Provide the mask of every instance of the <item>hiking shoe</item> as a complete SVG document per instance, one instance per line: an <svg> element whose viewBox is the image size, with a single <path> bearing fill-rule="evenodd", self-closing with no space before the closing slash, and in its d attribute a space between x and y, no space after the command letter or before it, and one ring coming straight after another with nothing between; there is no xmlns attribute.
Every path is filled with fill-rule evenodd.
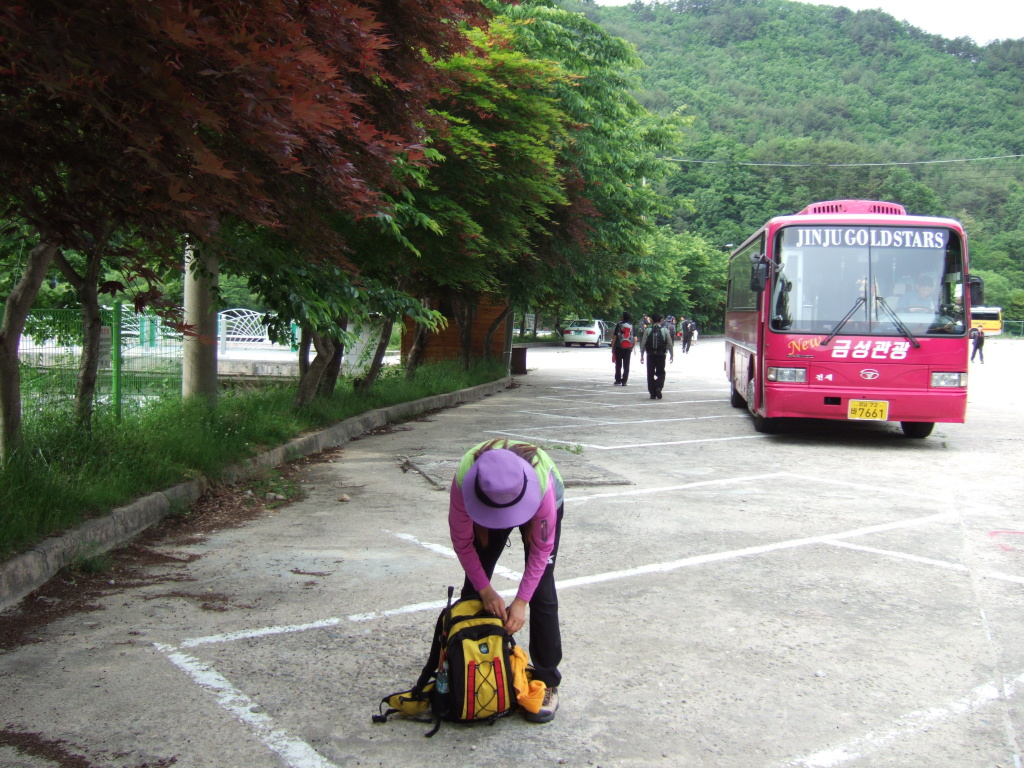
<svg viewBox="0 0 1024 768"><path fill-rule="evenodd" d="M657 394L657 399L662 399L662 394L660 390Z"/></svg>
<svg viewBox="0 0 1024 768"><path fill-rule="evenodd" d="M558 706L558 687L550 687L545 690L544 700L540 709L537 713L525 712L525 719L531 722L538 723L547 723L554 719Z"/></svg>

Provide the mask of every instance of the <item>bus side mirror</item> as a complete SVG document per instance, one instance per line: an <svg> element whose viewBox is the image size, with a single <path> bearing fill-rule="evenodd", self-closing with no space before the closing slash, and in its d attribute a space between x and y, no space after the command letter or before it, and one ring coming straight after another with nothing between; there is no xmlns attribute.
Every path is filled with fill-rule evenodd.
<svg viewBox="0 0 1024 768"><path fill-rule="evenodd" d="M752 264L750 279L750 289L752 292L759 293L763 292L767 283L768 271L768 264L764 262Z"/></svg>
<svg viewBox="0 0 1024 768"><path fill-rule="evenodd" d="M972 276L969 279L969 290L971 306L984 306L984 280L979 276Z"/></svg>

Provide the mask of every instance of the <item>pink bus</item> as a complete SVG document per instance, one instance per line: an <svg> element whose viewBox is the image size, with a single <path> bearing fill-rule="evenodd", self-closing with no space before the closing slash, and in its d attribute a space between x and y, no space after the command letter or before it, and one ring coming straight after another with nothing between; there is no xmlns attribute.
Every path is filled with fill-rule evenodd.
<svg viewBox="0 0 1024 768"><path fill-rule="evenodd" d="M730 255L726 315L725 371L731 386L731 404L749 409L758 432L771 432L786 418L899 422L906 437L925 438L937 422L963 423L966 411L970 302L982 303L980 278L969 278L966 235L960 223L951 219L908 215L903 206L881 201L839 200L812 204L797 214L772 218Z"/></svg>

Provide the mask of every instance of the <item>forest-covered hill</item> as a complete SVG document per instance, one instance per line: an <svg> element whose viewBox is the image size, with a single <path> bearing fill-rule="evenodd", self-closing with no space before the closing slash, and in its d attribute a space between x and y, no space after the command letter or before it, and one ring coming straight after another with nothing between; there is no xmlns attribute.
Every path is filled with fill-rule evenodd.
<svg viewBox="0 0 1024 768"><path fill-rule="evenodd" d="M949 40L925 32L880 11L859 11L780 0L688 0L609 7L568 0L565 7L583 12L609 32L634 44L647 65L638 99L655 113L681 112L692 117L691 140L665 190L675 201L673 228L702 235L716 245L736 244L772 215L799 210L811 201L855 197L891 199L904 203L911 212L956 217L968 225L975 267L986 277L989 302L1003 304L1013 317L1024 317L1024 40L1005 40L982 47L965 38Z"/></svg>

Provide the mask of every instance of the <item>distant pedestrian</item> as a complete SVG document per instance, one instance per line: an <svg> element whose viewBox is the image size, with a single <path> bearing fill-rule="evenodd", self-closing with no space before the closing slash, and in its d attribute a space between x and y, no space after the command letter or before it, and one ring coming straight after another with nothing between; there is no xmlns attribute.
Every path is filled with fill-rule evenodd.
<svg viewBox="0 0 1024 768"><path fill-rule="evenodd" d="M970 332L972 339L972 351L970 361L974 362L975 356L978 355L982 364L984 364L984 357L983 350L985 339L984 331L980 328L973 328Z"/></svg>
<svg viewBox="0 0 1024 768"><path fill-rule="evenodd" d="M615 326L613 332L613 351L615 370L615 376L614 385L626 386L628 381L631 356L636 339L636 333L632 323L632 314L626 310L622 315L622 319Z"/></svg>
<svg viewBox="0 0 1024 768"><path fill-rule="evenodd" d="M666 329L669 333L671 338L675 339L676 335L677 327L675 317L672 315L668 315L665 319L663 324Z"/></svg>
<svg viewBox="0 0 1024 768"><path fill-rule="evenodd" d="M683 353L688 353L693 339L694 330L696 326L692 319L690 319L683 317L680 325L681 333L681 348Z"/></svg>
<svg viewBox="0 0 1024 768"><path fill-rule="evenodd" d="M637 329L638 339L642 339L645 334L651 323L650 316L646 314L642 315Z"/></svg>
<svg viewBox="0 0 1024 768"><path fill-rule="evenodd" d="M644 335L640 346L641 364L647 359L647 382L650 399L662 399L662 391L665 380L665 373L666 353L669 357L670 362L674 362L674 341L665 327L661 324L662 316L654 313L651 317L652 323Z"/></svg>

